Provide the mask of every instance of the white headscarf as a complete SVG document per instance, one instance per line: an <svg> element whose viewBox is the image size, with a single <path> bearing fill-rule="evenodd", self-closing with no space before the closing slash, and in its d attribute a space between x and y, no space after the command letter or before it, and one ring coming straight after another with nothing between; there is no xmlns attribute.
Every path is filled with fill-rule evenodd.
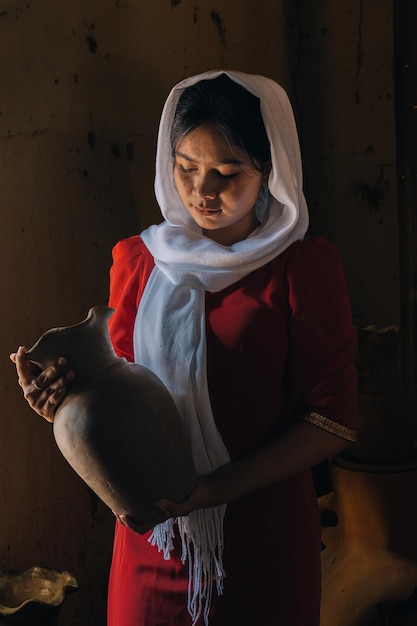
<svg viewBox="0 0 417 626"><path fill-rule="evenodd" d="M161 118L157 145L155 191L165 222L152 226L140 235L155 259L155 267L147 283L137 314L134 335L135 360L151 369L163 380L174 398L190 442L197 471L202 476L231 461L214 421L207 384L205 322L205 291L216 292L234 283L279 255L293 242L303 238L308 226L308 212L302 189L302 169L299 145L293 112L285 91L276 82L261 76L220 70L207 72L184 80L174 87L165 104ZM200 228L193 220L179 197L173 181L173 162L170 133L178 99L184 89L202 80L217 78L222 72L260 99L261 112L271 147L272 164L264 206L259 208L262 218L261 224L246 239L225 247L204 236ZM222 589L223 518L226 506L192 512L189 516L166 522L156 527L150 539L168 557L172 548L173 526L177 523L183 542L183 557L189 559L190 577L189 608L194 624L203 611L207 625L211 596L211 581L216 580L219 593Z"/></svg>
<svg viewBox="0 0 417 626"><path fill-rule="evenodd" d="M157 145L155 191L162 214L166 221L160 225L150 227L142 236L161 270L176 284L186 284L212 291L219 291L276 257L295 241L304 237L308 224L308 212L302 188L302 168L298 137L292 109L286 93L277 83L266 77L229 71L210 71L182 81L173 88L165 104L161 118ZM272 167L268 182L270 197L268 214L265 221L248 238L229 247L224 247L201 235L201 230L195 223L181 201L173 182L173 160L170 142L170 132L178 100L184 89L202 80L215 78L224 73L260 99L260 108L271 147Z"/></svg>

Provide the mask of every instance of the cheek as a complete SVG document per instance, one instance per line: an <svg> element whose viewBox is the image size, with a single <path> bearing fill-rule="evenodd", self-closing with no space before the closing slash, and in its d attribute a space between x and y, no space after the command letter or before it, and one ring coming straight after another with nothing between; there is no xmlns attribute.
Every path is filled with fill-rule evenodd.
<svg viewBox="0 0 417 626"><path fill-rule="evenodd" d="M176 187L179 194L189 193L190 184L180 176L179 175L174 173L174 183Z"/></svg>
<svg viewBox="0 0 417 626"><path fill-rule="evenodd" d="M236 188L229 190L229 194L230 203L237 205L242 206L242 203L247 204L252 206L256 201L258 197L260 186L254 185L237 186Z"/></svg>

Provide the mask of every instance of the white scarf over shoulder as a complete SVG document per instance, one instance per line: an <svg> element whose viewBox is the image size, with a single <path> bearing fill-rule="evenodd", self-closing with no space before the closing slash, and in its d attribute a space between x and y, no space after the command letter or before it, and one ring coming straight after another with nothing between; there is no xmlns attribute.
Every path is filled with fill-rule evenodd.
<svg viewBox="0 0 417 626"><path fill-rule="evenodd" d="M285 91L275 82L262 76L220 70L207 72L184 80L173 88L165 104L161 118L157 144L155 192L165 222L145 230L141 236L154 258L156 264L145 289L137 314L134 335L135 360L153 370L163 381L171 392L181 416L192 450L197 473L204 475L229 462L230 458L214 421L207 384L205 325L205 291L214 292L222 290L278 256L295 241L303 238L308 227L308 212L302 188L302 168L298 138L292 109ZM268 192L257 210L262 220L260 226L247 238L227 248L204 236L185 208L174 186L170 132L178 99L185 88L205 79L213 79L223 72L260 99L261 112L271 147L272 167L268 182ZM168 521L156 527L150 539L169 558L176 524L183 540L183 557L189 561L189 608L194 624L203 612L207 625L211 598L212 581L216 582L220 594L224 574L222 564L224 506L192 512L189 516Z"/></svg>

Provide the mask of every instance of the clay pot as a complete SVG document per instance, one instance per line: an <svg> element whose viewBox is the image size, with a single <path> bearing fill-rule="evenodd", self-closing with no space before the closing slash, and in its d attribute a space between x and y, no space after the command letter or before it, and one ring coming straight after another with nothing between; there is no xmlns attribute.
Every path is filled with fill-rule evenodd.
<svg viewBox="0 0 417 626"><path fill-rule="evenodd" d="M0 572L0 622L27 624L53 624L57 623L59 610L68 593L78 590L78 583L74 576L68 571L59 572L48 568L36 566L22 573L20 572L4 571Z"/></svg>
<svg viewBox="0 0 417 626"><path fill-rule="evenodd" d="M146 368L117 357L111 344L108 329L108 320L114 310L108 307L95 307L90 310L86 319L77 325L51 329L44 334L28 352L28 358L43 370L62 356L66 357L70 368L76 375L55 415L53 430L57 445L69 464L87 484L115 513L129 515L148 529L166 518L155 503L161 497L177 502L187 497L196 486L198 481L191 454L185 439L180 418L171 395L159 378Z"/></svg>
<svg viewBox="0 0 417 626"><path fill-rule="evenodd" d="M319 505L322 512L336 514L337 524L322 528L322 538L326 547L322 553L323 568L321 626L379 626L383 624L416 625L412 601L417 584L417 500L414 495L417 489L417 458L406 463L381 466L356 463L339 455L330 462L331 475L334 492L319 499ZM410 621L404 616L397 621L385 620L381 613L390 613L390 606L397 606L411 612Z"/></svg>

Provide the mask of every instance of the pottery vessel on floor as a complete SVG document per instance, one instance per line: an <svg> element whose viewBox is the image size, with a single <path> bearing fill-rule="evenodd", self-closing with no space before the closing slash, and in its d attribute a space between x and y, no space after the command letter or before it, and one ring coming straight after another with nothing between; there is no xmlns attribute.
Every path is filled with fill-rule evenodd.
<svg viewBox="0 0 417 626"><path fill-rule="evenodd" d="M78 589L78 584L73 574L67 571L57 571L44 567L36 566L24 572L19 572L6 570L0 572L0 623L48 626L57 623L60 609L67 595Z"/></svg>
<svg viewBox="0 0 417 626"><path fill-rule="evenodd" d="M137 522L150 528L165 518L154 502L162 497L179 503L196 487L197 479L191 454L184 436L180 417L170 394L160 379L146 368L117 357L111 344L108 329L108 320L114 310L108 307L95 307L90 310L86 319L77 325L51 329L44 334L28 352L28 358L43 370L62 356L67 357L69 367L76 375L56 413L53 428L57 444L63 455L76 472L115 513L134 517Z"/></svg>

